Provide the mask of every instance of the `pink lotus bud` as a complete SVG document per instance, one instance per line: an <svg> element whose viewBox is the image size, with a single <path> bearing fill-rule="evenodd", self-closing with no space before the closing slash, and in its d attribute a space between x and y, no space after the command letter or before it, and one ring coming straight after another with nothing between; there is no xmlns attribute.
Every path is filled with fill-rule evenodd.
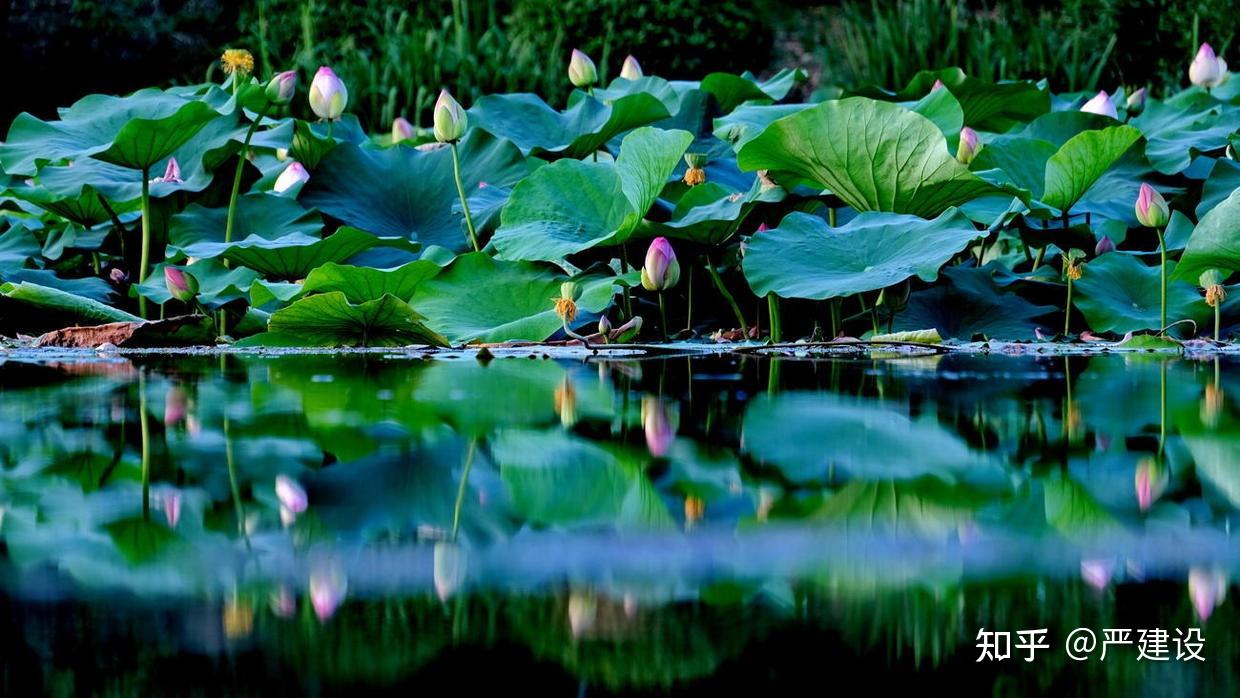
<svg viewBox="0 0 1240 698"><path fill-rule="evenodd" d="M932 86L931 91L932 92L936 91L945 87L944 83L940 79L936 79L936 80Z"/></svg>
<svg viewBox="0 0 1240 698"><path fill-rule="evenodd" d="M458 544L447 542L437 542L434 547L433 556L433 580L437 595L441 601L446 601L454 595L463 585L466 579L468 559L465 552Z"/></svg>
<svg viewBox="0 0 1240 698"><path fill-rule="evenodd" d="M334 568L320 568L311 573L309 584L309 594L312 606L316 615L320 621L325 621L334 614L345 597L347 592L347 580L342 571Z"/></svg>
<svg viewBox="0 0 1240 698"><path fill-rule="evenodd" d="M574 590L570 592L567 607L567 612L571 634L575 638L580 638L593 628L597 617L598 607L597 598L589 591Z"/></svg>
<svg viewBox="0 0 1240 698"><path fill-rule="evenodd" d="M273 614L280 618L287 619L293 617L296 611L296 599L292 592L285 586L280 586L270 594L269 600L269 604Z"/></svg>
<svg viewBox="0 0 1240 698"><path fill-rule="evenodd" d="M1227 576L1219 569L1190 568L1188 579L1188 590L1195 612L1201 621L1206 621L1215 609L1225 600L1228 584Z"/></svg>
<svg viewBox="0 0 1240 698"><path fill-rule="evenodd" d="M163 512L167 523L170 528L176 528L180 518L183 496L181 492L176 490L170 490L162 493L160 497L160 508Z"/></svg>
<svg viewBox="0 0 1240 698"><path fill-rule="evenodd" d="M167 291L177 300L183 302L188 302L194 298L198 291L198 283L193 276L174 266L167 265L163 268Z"/></svg>
<svg viewBox="0 0 1240 698"><path fill-rule="evenodd" d="M645 397L642 403L642 412L643 426L646 442L649 450L652 455L659 457L666 455L671 445L675 441L677 429L668 406L662 401L653 397Z"/></svg>
<svg viewBox="0 0 1240 698"><path fill-rule="evenodd" d="M956 158L961 163L967 165L973 161L977 154L982 148L982 144L978 135L974 130L968 127L964 127L960 132L958 149Z"/></svg>
<svg viewBox="0 0 1240 698"><path fill-rule="evenodd" d="M1168 205L1162 195L1147 183L1142 183L1135 207L1136 216L1141 225L1152 228L1161 228L1168 223L1170 214Z"/></svg>
<svg viewBox="0 0 1240 698"><path fill-rule="evenodd" d="M348 102L348 92L345 85L331 68L325 66L319 68L311 84L309 95L309 100L312 111L321 119L335 120L341 117Z"/></svg>
<svg viewBox="0 0 1240 698"><path fill-rule="evenodd" d="M392 123L391 132L392 140L393 144L414 138L414 129L411 123L403 117L397 117Z"/></svg>
<svg viewBox="0 0 1240 698"><path fill-rule="evenodd" d="M302 514L308 507L308 498L304 489L296 480L282 474L276 477L275 484L275 491L281 507L294 514Z"/></svg>
<svg viewBox="0 0 1240 698"><path fill-rule="evenodd" d="M458 141L464 136L468 122L466 113L459 103L453 98L446 89L441 90L433 111L433 129L436 140L441 143L450 143Z"/></svg>
<svg viewBox="0 0 1240 698"><path fill-rule="evenodd" d="M568 69L568 73L571 83L578 88L583 88L593 85L598 79L596 66L590 57L578 49L573 49Z"/></svg>
<svg viewBox="0 0 1240 698"><path fill-rule="evenodd" d="M1110 560L1082 560L1080 564L1082 578L1091 587L1099 591L1104 590L1109 584L1113 575L1113 562Z"/></svg>
<svg viewBox="0 0 1240 698"><path fill-rule="evenodd" d="M1095 256L1099 256L1105 253L1114 251L1116 247L1113 241L1109 237L1104 235L1097 243L1095 249Z"/></svg>
<svg viewBox="0 0 1240 698"><path fill-rule="evenodd" d="M1165 468L1160 467L1153 458L1144 458L1138 463L1135 473L1135 489L1139 507L1142 512L1148 511L1154 502L1158 500L1166 490L1169 478Z"/></svg>
<svg viewBox="0 0 1240 698"><path fill-rule="evenodd" d="M764 232L770 229L765 223L760 223L756 231L757 232L759 233Z"/></svg>
<svg viewBox="0 0 1240 698"><path fill-rule="evenodd" d="M109 280L114 284L120 284L126 282L128 279L128 274L124 269L117 267L113 267L108 274Z"/></svg>
<svg viewBox="0 0 1240 698"><path fill-rule="evenodd" d="M151 179L152 184L164 183L177 184L183 183L181 172L179 165L175 157L170 157L166 166L164 175Z"/></svg>
<svg viewBox="0 0 1240 698"><path fill-rule="evenodd" d="M664 237L656 237L649 247L641 273L641 284L645 289L653 291L662 291L672 287L676 284L679 278L680 268L673 249L669 241Z"/></svg>
<svg viewBox="0 0 1240 698"><path fill-rule="evenodd" d="M1192 84L1198 86L1206 88L1213 88L1225 81L1228 75L1226 61L1216 55L1212 47L1207 43L1202 43L1189 68L1189 77Z"/></svg>
<svg viewBox="0 0 1240 698"><path fill-rule="evenodd" d="M166 392L165 399L164 423L167 428L176 425L185 418L187 402L184 390L179 387L172 387Z"/></svg>
<svg viewBox="0 0 1240 698"><path fill-rule="evenodd" d="M1144 108L1147 98L1147 91L1145 87L1141 87L1127 96L1126 103L1126 110L1131 114L1136 114L1141 112Z"/></svg>
<svg viewBox="0 0 1240 698"><path fill-rule="evenodd" d="M1105 90L1097 92L1097 95L1085 103L1079 110L1083 112L1107 116L1118 120L1118 114L1115 106L1107 92Z"/></svg>
<svg viewBox="0 0 1240 698"><path fill-rule="evenodd" d="M266 86L265 97L274 104L281 105L289 103L295 95L297 76L295 71L285 71L275 75Z"/></svg>
<svg viewBox="0 0 1240 698"><path fill-rule="evenodd" d="M620 73L620 77L630 80L637 80L645 76L642 69L636 58L629 54L624 61Z"/></svg>
<svg viewBox="0 0 1240 698"><path fill-rule="evenodd" d="M310 176L308 172L300 162L293 161L281 173L274 184L273 189L274 193L283 193L291 189L296 186L309 180Z"/></svg>

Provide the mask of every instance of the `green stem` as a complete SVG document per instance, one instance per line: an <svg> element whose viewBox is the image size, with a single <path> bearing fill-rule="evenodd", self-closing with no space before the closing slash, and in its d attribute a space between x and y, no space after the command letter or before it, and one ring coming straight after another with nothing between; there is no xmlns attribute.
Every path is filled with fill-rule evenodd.
<svg viewBox="0 0 1240 698"><path fill-rule="evenodd" d="M1214 338L1216 342L1220 340L1220 317L1221 303L1219 303L1214 306Z"/></svg>
<svg viewBox="0 0 1240 698"><path fill-rule="evenodd" d="M270 103L266 103L257 117L251 124L247 131L234 174L226 222L224 240L226 244L231 242L234 227L237 204L246 159L252 138L261 122L265 117L270 107Z"/></svg>
<svg viewBox="0 0 1240 698"><path fill-rule="evenodd" d="M1069 326L1070 314L1072 306L1073 284L1073 279L1069 276L1067 279L1067 298L1065 306L1064 327L1063 333L1065 337L1069 335Z"/></svg>
<svg viewBox="0 0 1240 698"><path fill-rule="evenodd" d="M230 430L230 421L227 415L224 415L223 428L225 443L225 450L226 464L237 524L238 533L242 536L248 549L250 544L245 526L245 515L236 471L232 440Z"/></svg>
<svg viewBox="0 0 1240 698"><path fill-rule="evenodd" d="M459 160L457 149L457 145L454 141L450 146L451 147L453 166L453 172L456 186L461 203L470 241L475 252L479 252L480 248L468 204L460 173Z"/></svg>
<svg viewBox="0 0 1240 698"><path fill-rule="evenodd" d="M470 473L476 450L476 441L471 440L469 446L467 453L466 460L463 470L454 507L453 520L451 535L451 540L455 541L458 535L465 494Z"/></svg>
<svg viewBox="0 0 1240 698"><path fill-rule="evenodd" d="M1034 259L1032 267L1031 272L1036 272L1042 263L1045 253L1047 247L1044 247L1039 249L1035 258Z"/></svg>
<svg viewBox="0 0 1240 698"><path fill-rule="evenodd" d="M729 292L709 256L705 259L705 266L707 271L717 288L730 306L737 320L741 327L744 337L747 339L749 335L749 328L739 307L733 295Z"/></svg>
<svg viewBox="0 0 1240 698"><path fill-rule="evenodd" d="M1166 271L1167 263L1167 252L1163 233L1161 229L1155 228L1159 240L1160 257L1160 333L1165 333L1167 326L1167 275Z"/></svg>
<svg viewBox="0 0 1240 698"><path fill-rule="evenodd" d="M670 341L668 331L666 307L665 306L665 295L661 290L658 294L661 326L660 324L661 330L663 336L664 342Z"/></svg>
<svg viewBox="0 0 1240 698"><path fill-rule="evenodd" d="M767 297L770 332L770 337L772 341L777 343L782 341L781 320L779 304L777 295L773 293L769 293Z"/></svg>
<svg viewBox="0 0 1240 698"><path fill-rule="evenodd" d="M139 401L139 419L141 446L141 453L142 511L144 521L150 519L150 430L145 388L145 378L140 372L138 381Z"/></svg>
<svg viewBox="0 0 1240 698"><path fill-rule="evenodd" d="M692 332L693 287L693 281L694 267L690 266L688 272L686 324L685 332Z"/></svg>
<svg viewBox="0 0 1240 698"><path fill-rule="evenodd" d="M146 278L149 259L151 230L150 181L150 166L142 169L141 208L141 250L138 280L140 285ZM145 319L147 315L146 298L139 294L139 315Z"/></svg>
<svg viewBox="0 0 1240 698"><path fill-rule="evenodd" d="M832 334L830 339L832 340L839 336L842 331L841 320L841 311L842 299L838 297L831 299L831 328Z"/></svg>
<svg viewBox="0 0 1240 698"><path fill-rule="evenodd" d="M828 223L830 227L836 227L836 210L833 206L828 209Z"/></svg>

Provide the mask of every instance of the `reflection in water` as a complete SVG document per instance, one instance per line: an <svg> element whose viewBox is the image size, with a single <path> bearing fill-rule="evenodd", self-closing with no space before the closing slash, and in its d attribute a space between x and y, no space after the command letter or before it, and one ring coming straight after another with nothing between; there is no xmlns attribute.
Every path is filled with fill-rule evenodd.
<svg viewBox="0 0 1240 698"><path fill-rule="evenodd" d="M102 690L96 663L120 693L177 692L170 681L208 659L217 670L194 679L221 692L263 694L286 671L297 671L297 691L435 677L474 651L538 674L545 686L625 692L688 686L733 688L761 665L763 680L802 679L830 664L875 672L881 685L934 687L937 676L1000 695L1019 685L1101 685L1126 696L1152 681L1183 681L1205 693L1231 692L1239 653L1227 591L1240 563L1230 532L1240 506L1240 413L1229 401L1240 375L1232 360L1113 356L1056 358L947 355L869 360L714 358L571 362L513 358L437 361L376 354L141 358L52 363L18 357L0 364L0 538L3 542L3 677L38 694L67 683L86 693ZM1075 627L1204 628L1208 663L1157 665L1129 658L1079 664L1052 650L1028 664L977 665L974 637L982 629L1050 628L1052 649ZM115 647L141 648L139 663Z"/></svg>

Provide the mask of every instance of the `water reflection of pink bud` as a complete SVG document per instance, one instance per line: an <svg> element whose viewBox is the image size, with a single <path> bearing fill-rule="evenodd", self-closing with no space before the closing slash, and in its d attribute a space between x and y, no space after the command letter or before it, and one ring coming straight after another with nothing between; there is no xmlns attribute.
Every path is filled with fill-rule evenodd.
<svg viewBox="0 0 1240 698"><path fill-rule="evenodd" d="M274 615L281 618L290 618L295 614L296 608L296 600L293 594L287 587L281 586L271 593L270 598L270 607Z"/></svg>
<svg viewBox="0 0 1240 698"><path fill-rule="evenodd" d="M1110 560L1082 560L1080 564L1081 572L1081 576L1088 585L1099 591L1105 590L1109 584L1113 574L1113 562Z"/></svg>
<svg viewBox="0 0 1240 698"><path fill-rule="evenodd" d="M446 601L453 596L463 585L466 578L468 563L466 553L459 545L449 542L439 542L434 545L433 558L433 579L437 595L441 601Z"/></svg>
<svg viewBox="0 0 1240 698"><path fill-rule="evenodd" d="M312 571L309 583L309 593L312 606L316 615L321 621L325 621L335 613L347 593L347 580L342 572L334 568Z"/></svg>
<svg viewBox="0 0 1240 698"><path fill-rule="evenodd" d="M192 437L198 436L201 432L201 423L194 415L187 415L185 424L187 433Z"/></svg>
<svg viewBox="0 0 1240 698"><path fill-rule="evenodd" d="M285 475L277 475L275 483L275 489L277 497L282 507L289 509L294 514L304 513L308 506L308 498L306 492L297 481Z"/></svg>
<svg viewBox="0 0 1240 698"><path fill-rule="evenodd" d="M1226 596L1228 581L1226 576L1221 570L1213 569L1191 568L1188 577L1188 590L1191 601L1198 618L1203 622L1207 620L1215 608L1222 604Z"/></svg>
<svg viewBox="0 0 1240 698"><path fill-rule="evenodd" d="M676 438L676 427L669 408L665 402L654 397L643 398L642 409L643 426L646 442L650 453L657 457L665 455Z"/></svg>
<svg viewBox="0 0 1240 698"><path fill-rule="evenodd" d="M1143 458L1137 465L1135 473L1135 489L1139 507L1142 512L1148 511L1154 502L1161 497L1166 488L1168 478L1165 469L1158 465L1153 458Z"/></svg>
<svg viewBox="0 0 1240 698"><path fill-rule="evenodd" d="M579 638L593 628L597 614L597 599L590 592L572 591L569 597L567 607L570 630L574 638Z"/></svg>
<svg viewBox="0 0 1240 698"><path fill-rule="evenodd" d="M170 528L176 528L180 518L183 496L180 491L172 490L162 494L160 507L164 514L167 523Z"/></svg>
<svg viewBox="0 0 1240 698"><path fill-rule="evenodd" d="M186 414L186 409L187 401L185 393L180 387L172 387L167 392L165 398L164 425L168 427L174 426L182 421Z"/></svg>

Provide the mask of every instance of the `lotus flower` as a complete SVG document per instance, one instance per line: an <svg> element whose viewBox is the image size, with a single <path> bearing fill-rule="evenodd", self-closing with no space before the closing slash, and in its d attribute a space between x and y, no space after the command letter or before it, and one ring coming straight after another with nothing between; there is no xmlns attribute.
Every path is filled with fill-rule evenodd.
<svg viewBox="0 0 1240 698"><path fill-rule="evenodd" d="M636 58L629 54L624 61L620 73L620 77L630 80L637 80L645 76L642 69Z"/></svg>
<svg viewBox="0 0 1240 698"><path fill-rule="evenodd" d="M176 300L183 302L189 302L195 297L198 291L198 283L193 276L174 266L166 265L164 269L165 284L168 291Z"/></svg>
<svg viewBox="0 0 1240 698"><path fill-rule="evenodd" d="M1135 475L1135 488L1139 507L1142 512L1148 511L1154 502L1158 500L1165 491L1168 483L1168 475L1165 469L1158 465L1154 458L1144 458L1137 465Z"/></svg>
<svg viewBox="0 0 1240 698"><path fill-rule="evenodd" d="M253 72L254 68L254 60L252 55L249 51L242 49L226 49L221 57L221 65L226 74L232 75L236 73L247 75Z"/></svg>
<svg viewBox="0 0 1240 698"><path fill-rule="evenodd" d="M704 169L708 161L708 156L703 153L686 153L684 157L687 167L686 171L682 179L683 183L690 187L705 183L706 181L706 173Z"/></svg>
<svg viewBox="0 0 1240 698"><path fill-rule="evenodd" d="M1188 579L1188 590L1195 612L1201 621L1206 621L1215 609L1225 600L1228 583L1227 576L1221 570L1215 569L1190 568Z"/></svg>
<svg viewBox="0 0 1240 698"><path fill-rule="evenodd" d="M945 88L945 86L941 79L936 79L933 85L932 84L931 92L937 91L937 90Z"/></svg>
<svg viewBox="0 0 1240 698"><path fill-rule="evenodd" d="M347 592L347 579L341 571L333 567L318 569L311 573L309 584L309 594L312 606L316 615L320 621L325 621L334 614L345 597Z"/></svg>
<svg viewBox="0 0 1240 698"><path fill-rule="evenodd" d="M1114 251L1116 247L1113 241L1108 236L1104 235L1097 243L1095 249L1095 256L1099 256L1105 253Z"/></svg>
<svg viewBox="0 0 1240 698"><path fill-rule="evenodd" d="M608 317L605 314L600 316L598 323L598 331L604 338L606 340L612 330L612 325Z"/></svg>
<svg viewBox="0 0 1240 698"><path fill-rule="evenodd" d="M1209 89L1222 84L1228 77L1226 61L1216 55L1209 43L1202 43L1189 68L1189 77L1192 84Z"/></svg>
<svg viewBox="0 0 1240 698"><path fill-rule="evenodd" d="M434 545L433 558L433 580L437 595L441 601L446 601L454 595L463 585L466 579L468 559L464 551L459 545L449 542L439 542Z"/></svg>
<svg viewBox="0 0 1240 698"><path fill-rule="evenodd" d="M308 497L303 487L295 480L282 474L276 477L275 484L275 492L280 505L281 519L285 526L291 525L301 513L308 509Z"/></svg>
<svg viewBox="0 0 1240 698"><path fill-rule="evenodd" d="M641 412L646 443L651 454L657 457L665 456L676 437L677 426L666 403L657 398L649 396L643 399Z"/></svg>
<svg viewBox="0 0 1240 698"><path fill-rule="evenodd" d="M297 185L308 181L310 177L309 173L301 163L294 161L287 166L277 178L272 190L276 193L283 193L291 189Z"/></svg>
<svg viewBox="0 0 1240 698"><path fill-rule="evenodd" d="M463 137L467 126L467 116L460 104L446 90L441 90L434 109L433 116L434 135L437 141L443 143L449 143L458 141Z"/></svg>
<svg viewBox="0 0 1240 698"><path fill-rule="evenodd" d="M160 497L160 508L163 512L168 526L171 528L176 528L179 522L183 497L182 493L177 490L169 490L162 493Z"/></svg>
<svg viewBox="0 0 1240 698"><path fill-rule="evenodd" d="M186 414L187 401L185 393L183 389L179 387L172 387L167 392L165 396L164 423L166 427L170 427L174 426L182 421Z"/></svg>
<svg viewBox="0 0 1240 698"><path fill-rule="evenodd" d="M1169 218L1169 208L1163 196L1147 183L1141 183L1139 194L1135 206L1136 217L1142 226L1153 228L1161 228L1167 225Z"/></svg>
<svg viewBox="0 0 1240 698"><path fill-rule="evenodd" d="M335 120L341 117L348 102L348 92L345 85L331 68L324 66L319 68L311 84L309 95L309 100L312 111L319 117L326 120Z"/></svg>
<svg viewBox="0 0 1240 698"><path fill-rule="evenodd" d="M641 284L645 289L653 291L662 291L675 286L679 278L680 268L674 251L669 241L664 237L656 237L649 247L641 273Z"/></svg>
<svg viewBox="0 0 1240 698"><path fill-rule="evenodd" d="M1091 587L1099 591L1104 590L1109 584L1113 575L1113 562L1110 560L1082 560L1080 564L1081 575L1085 582Z"/></svg>
<svg viewBox="0 0 1240 698"><path fill-rule="evenodd" d="M577 49L573 49L571 56L568 71L570 81L575 87L585 88L594 84L598 79L596 66L589 56Z"/></svg>
<svg viewBox="0 0 1240 698"><path fill-rule="evenodd" d="M1094 97L1086 102L1079 110L1083 112L1108 116L1118 120L1118 114L1115 106L1107 92L1104 90L1099 92Z"/></svg>
<svg viewBox="0 0 1240 698"><path fill-rule="evenodd" d="M1147 98L1147 92L1146 88L1142 87L1128 95L1126 102L1126 110L1131 114L1136 114L1143 111Z"/></svg>
<svg viewBox="0 0 1240 698"><path fill-rule="evenodd" d="M958 150L956 158L961 163L967 165L973 161L977 154L982 148L982 144L977 133L972 129L968 127L964 127L960 133Z"/></svg>
<svg viewBox="0 0 1240 698"><path fill-rule="evenodd" d="M296 71L285 71L277 74L268 82L265 93L267 99L274 104L281 105L289 103L295 95L297 80Z"/></svg>
<svg viewBox="0 0 1240 698"><path fill-rule="evenodd" d="M596 620L598 608L597 599L591 592L575 590L570 592L567 607L567 611L571 633L574 638L579 638L592 629Z"/></svg>
<svg viewBox="0 0 1240 698"><path fill-rule="evenodd" d="M292 592L286 586L280 586L270 594L269 601L270 607L273 613L278 617L285 619L293 617L296 611L296 600Z"/></svg>
<svg viewBox="0 0 1240 698"><path fill-rule="evenodd" d="M414 138L414 129L411 123L403 117L398 117L392 122L391 133L393 143L398 143Z"/></svg>
<svg viewBox="0 0 1240 698"><path fill-rule="evenodd" d="M175 157L170 157L163 175L151 179L152 184L164 183L177 184L183 183L181 172L179 165Z"/></svg>

